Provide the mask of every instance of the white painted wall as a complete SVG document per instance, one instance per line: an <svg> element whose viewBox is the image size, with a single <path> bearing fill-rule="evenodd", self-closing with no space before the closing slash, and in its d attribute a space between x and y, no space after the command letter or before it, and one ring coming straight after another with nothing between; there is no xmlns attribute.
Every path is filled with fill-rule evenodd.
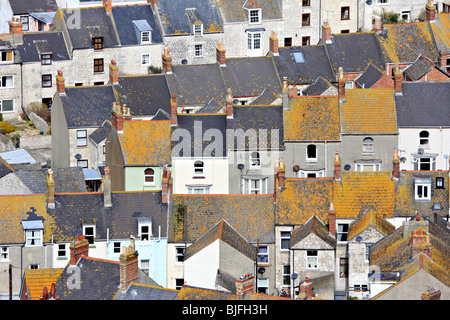
<svg viewBox="0 0 450 320"><path fill-rule="evenodd" d="M184 265L185 281L187 285L212 289L216 289L215 283L217 272L219 268L219 256L220 252L219 248L220 240L217 240L212 243L185 261Z"/></svg>

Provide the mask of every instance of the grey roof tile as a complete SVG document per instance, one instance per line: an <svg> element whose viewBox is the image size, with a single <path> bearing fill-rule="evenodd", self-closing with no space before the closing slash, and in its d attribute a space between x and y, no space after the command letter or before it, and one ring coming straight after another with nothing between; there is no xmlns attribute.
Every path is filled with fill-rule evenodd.
<svg viewBox="0 0 450 320"><path fill-rule="evenodd" d="M22 62L35 62L40 61L40 54L45 53L51 53L53 61L69 60L70 58L65 42L64 37L62 32L39 32L35 33L27 33L23 34L23 44L18 45L17 48Z"/></svg>
<svg viewBox="0 0 450 320"><path fill-rule="evenodd" d="M51 11L55 11L59 8L55 0L26 0L28 1L20 0L8 0L13 11L13 15L17 15L21 14L41 12Z"/></svg>
<svg viewBox="0 0 450 320"><path fill-rule="evenodd" d="M355 79L355 82L363 88L371 88L384 74L381 70L372 63L369 63L366 70L359 76Z"/></svg>

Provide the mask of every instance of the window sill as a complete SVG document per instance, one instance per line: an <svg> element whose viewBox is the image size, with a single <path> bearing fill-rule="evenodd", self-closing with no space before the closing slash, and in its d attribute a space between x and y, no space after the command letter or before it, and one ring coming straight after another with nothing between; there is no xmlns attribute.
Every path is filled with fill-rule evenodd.
<svg viewBox="0 0 450 320"><path fill-rule="evenodd" d="M266 262L258 262L257 265L259 267L270 267L270 263Z"/></svg>
<svg viewBox="0 0 450 320"><path fill-rule="evenodd" d="M68 260L68 258L66 257L57 257L57 260Z"/></svg>
<svg viewBox="0 0 450 320"><path fill-rule="evenodd" d="M192 177L192 179L205 179L205 177L203 176L196 176Z"/></svg>

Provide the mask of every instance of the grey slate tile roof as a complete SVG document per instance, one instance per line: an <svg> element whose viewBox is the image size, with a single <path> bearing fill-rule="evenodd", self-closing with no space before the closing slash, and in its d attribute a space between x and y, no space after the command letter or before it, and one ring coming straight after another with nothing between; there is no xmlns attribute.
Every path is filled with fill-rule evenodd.
<svg viewBox="0 0 450 320"><path fill-rule="evenodd" d="M166 78L163 74L154 74L156 75L134 76L127 76L119 77L119 83L114 85L114 88L117 93L118 101L121 105L126 104L130 111L132 116L143 116L156 115L159 109L169 113L171 112L170 105L170 96L169 87L167 83Z"/></svg>
<svg viewBox="0 0 450 320"><path fill-rule="evenodd" d="M314 215L302 226L295 230L291 233L290 244L289 243L290 248L294 247L296 244L312 233L313 233L329 245L334 248L336 245L336 238L332 237L328 232L328 228L324 225L322 221Z"/></svg>
<svg viewBox="0 0 450 320"><path fill-rule="evenodd" d="M114 18L121 45L135 45L140 44L140 38L138 38L133 21L138 20L145 20L152 29L151 36L151 43L162 43L163 41L158 25L156 22L153 10L151 5L128 5L126 6L112 6L112 13Z"/></svg>
<svg viewBox="0 0 450 320"><path fill-rule="evenodd" d="M262 20L267 20L282 19L282 14L281 9L279 5L279 1L265 0L247 1L249 0L219 0L217 2L223 15L224 23L243 22L247 23L249 21L248 14L246 9L255 9L262 8Z"/></svg>
<svg viewBox="0 0 450 320"><path fill-rule="evenodd" d="M342 66L344 73L363 72L371 61L377 68L384 69L385 64L380 45L379 44L375 32L371 32L369 33L350 33L346 34L332 35L332 44L325 44L335 75Z"/></svg>
<svg viewBox="0 0 450 320"><path fill-rule="evenodd" d="M425 75L436 67L434 63L430 60L422 55L419 55L413 64L412 64L405 69L403 70L403 74L413 81L417 81Z"/></svg>
<svg viewBox="0 0 450 320"><path fill-rule="evenodd" d="M89 138L98 145L98 144L106 139L109 135L111 131L112 127L112 125L110 121L109 120L105 120L100 128L99 128L89 135Z"/></svg>
<svg viewBox="0 0 450 320"><path fill-rule="evenodd" d="M214 98L212 98L205 106L196 112L198 114L216 113L220 113L224 111L224 109L222 105Z"/></svg>
<svg viewBox="0 0 450 320"><path fill-rule="evenodd" d="M359 76L355 79L355 82L363 88L371 88L384 74L381 70L372 63L369 63L366 70Z"/></svg>
<svg viewBox="0 0 450 320"><path fill-rule="evenodd" d="M10 165L4 160L0 156L0 178L1 178L14 171L14 168Z"/></svg>
<svg viewBox="0 0 450 320"><path fill-rule="evenodd" d="M86 192L86 185L84 176L81 168L77 167L70 168L54 168L53 172L55 184L55 192L60 193L82 192ZM39 169L37 170L18 170L14 172L32 192L38 194L47 193L47 169Z"/></svg>
<svg viewBox="0 0 450 320"><path fill-rule="evenodd" d="M188 34L193 33L191 25L195 20L200 21L203 25L203 33L219 32L223 32L222 24L217 10L210 0L158 0L158 9L165 37L166 36ZM194 10L187 10L188 8Z"/></svg>
<svg viewBox="0 0 450 320"><path fill-rule="evenodd" d="M402 82L402 95L396 95L395 99L397 112L397 117L398 127L446 127L450 125L450 110L449 106L450 96L450 82Z"/></svg>
<svg viewBox="0 0 450 320"><path fill-rule="evenodd" d="M113 102L116 102L116 98L112 86L108 85L103 86L75 87L66 87L65 91L65 95L61 95L61 100L68 127L68 128L91 127L101 127L104 121L111 119L111 111L113 106Z"/></svg>
<svg viewBox="0 0 450 320"><path fill-rule="evenodd" d="M27 1L21 0L8 0L13 11L13 15L17 15L21 14L41 12L52 11L56 11L58 7L56 0L25 0Z"/></svg>
<svg viewBox="0 0 450 320"><path fill-rule="evenodd" d="M303 90L303 94L305 95L312 96L320 95L322 94L333 85L327 80L321 76L319 76L314 83L307 87L307 88Z"/></svg>
<svg viewBox="0 0 450 320"><path fill-rule="evenodd" d="M260 96L250 103L250 105L270 105L276 102L279 98L278 94L275 92L269 89L264 89Z"/></svg>
<svg viewBox="0 0 450 320"><path fill-rule="evenodd" d="M115 299L118 300L174 300L178 294L178 290L171 289L153 286L143 285L132 283L128 288L126 292L118 294Z"/></svg>
<svg viewBox="0 0 450 320"><path fill-rule="evenodd" d="M89 7L91 8L71 9L61 9L67 24L69 19L73 19L72 15L78 18L77 23L80 26L76 28L68 28L69 35L74 49L82 49L93 48L92 36L96 36L103 37L103 46L106 48L117 46L119 42L114 31L112 22L104 7Z"/></svg>
<svg viewBox="0 0 450 320"><path fill-rule="evenodd" d="M313 84L320 75L330 82L334 82L336 79L334 71L331 65L324 45L316 45L314 46L288 47L279 48L279 56L275 56L274 59L280 78L286 77L289 84ZM296 63L294 55L298 52L303 53L304 63Z"/></svg>
<svg viewBox="0 0 450 320"><path fill-rule="evenodd" d="M35 62L40 61L40 53L51 53L53 61L69 60L70 58L65 42L64 37L62 32L38 32L36 33L27 33L23 34L23 44L18 45L17 48L22 62Z"/></svg>

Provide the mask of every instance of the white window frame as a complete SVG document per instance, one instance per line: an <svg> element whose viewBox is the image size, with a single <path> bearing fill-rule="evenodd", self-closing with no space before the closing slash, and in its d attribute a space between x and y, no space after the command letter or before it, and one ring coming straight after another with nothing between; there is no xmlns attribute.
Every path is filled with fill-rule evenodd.
<svg viewBox="0 0 450 320"><path fill-rule="evenodd" d="M381 163L357 163L359 162L355 163L355 171L363 172L380 171L381 171ZM370 168L373 170L363 170L366 168Z"/></svg>
<svg viewBox="0 0 450 320"><path fill-rule="evenodd" d="M14 52L11 50L7 50L3 51L0 51L0 64L14 63ZM8 54L9 52L11 58L9 61L8 58Z"/></svg>
<svg viewBox="0 0 450 320"><path fill-rule="evenodd" d="M309 162L317 162L318 160L318 150L317 145L313 144L308 144L306 148L306 161ZM309 154L309 148L313 148L312 147L314 148L315 157L310 157Z"/></svg>
<svg viewBox="0 0 450 320"><path fill-rule="evenodd" d="M431 199L431 184L429 183L423 182L425 183L416 183L414 184L414 188L415 200L425 200L430 201Z"/></svg>
<svg viewBox="0 0 450 320"><path fill-rule="evenodd" d="M141 31L141 44L146 44L151 43L151 31L147 30L143 31Z"/></svg>
<svg viewBox="0 0 450 320"><path fill-rule="evenodd" d="M5 89L14 88L14 76L12 75L6 75L4 76L0 76L0 88ZM10 79L10 81L7 80ZM4 84L5 82L5 86ZM9 82L9 86L8 84Z"/></svg>
<svg viewBox="0 0 450 320"><path fill-rule="evenodd" d="M258 265L263 264L269 264L269 246L267 245L259 245L257 257L257 261ZM263 249L262 251L260 250Z"/></svg>
<svg viewBox="0 0 450 320"><path fill-rule="evenodd" d="M259 169L261 166L261 158L260 153L256 151L253 151L249 153L249 163L250 169Z"/></svg>
<svg viewBox="0 0 450 320"><path fill-rule="evenodd" d="M289 265L282 265L282 286L283 288L287 288L290 287L291 277L291 266Z"/></svg>
<svg viewBox="0 0 450 320"><path fill-rule="evenodd" d="M23 26L22 29L22 31L29 31L30 27L30 20L29 16L23 15L22 17L21 15L19 19Z"/></svg>
<svg viewBox="0 0 450 320"><path fill-rule="evenodd" d="M10 99L3 99L5 100L0 100L0 112L5 113L13 112L15 111L14 104L14 100ZM12 101L13 108L11 109L13 110L5 110L3 109L3 105L5 101Z"/></svg>
<svg viewBox="0 0 450 320"><path fill-rule="evenodd" d="M0 247L0 261L5 262L5 261L9 261L10 260L9 257L10 257L9 254L9 247L5 246L1 246L3 247Z"/></svg>
<svg viewBox="0 0 450 320"><path fill-rule="evenodd" d="M425 130L421 130L423 131L419 132L419 146L423 148L425 148L429 146L429 144L430 136L429 131Z"/></svg>
<svg viewBox="0 0 450 320"><path fill-rule="evenodd" d="M57 245L57 258L59 259L66 258L67 256L67 245L63 243L61 243Z"/></svg>
<svg viewBox="0 0 450 320"><path fill-rule="evenodd" d="M155 170L152 168L145 168L144 171L144 184L147 185L155 185ZM152 170L153 172L153 174L146 174L147 170ZM147 178L151 178L153 180L151 181L147 181Z"/></svg>
<svg viewBox="0 0 450 320"><path fill-rule="evenodd" d="M40 268L39 264L29 264L29 269L34 269L32 270L40 269Z"/></svg>
<svg viewBox="0 0 450 320"><path fill-rule="evenodd" d="M196 160L193 165L194 171L194 176L198 177L199 176L203 176L204 172L204 161L200 160Z"/></svg>
<svg viewBox="0 0 450 320"><path fill-rule="evenodd" d="M29 230L25 230L25 246L28 247L35 247L42 246L43 244L43 230L39 229L31 229ZM31 243L34 242L36 243Z"/></svg>
<svg viewBox="0 0 450 320"><path fill-rule="evenodd" d="M203 34L203 24L194 24L193 26L193 30L194 36L202 36Z"/></svg>
<svg viewBox="0 0 450 320"><path fill-rule="evenodd" d="M150 240L152 236L152 223L139 223L138 226L138 236L141 241L150 241ZM147 231L146 232L142 229L147 227Z"/></svg>
<svg viewBox="0 0 450 320"><path fill-rule="evenodd" d="M424 156L426 157L413 157L412 162L413 166L413 170L426 171L430 171L435 170L436 166L436 157L428 156ZM429 169L425 169L421 167L424 165L427 165L425 164L429 164L430 168Z"/></svg>
<svg viewBox="0 0 450 320"><path fill-rule="evenodd" d="M297 174L299 178L321 178L325 176L325 170L310 171L306 170L299 170ZM312 176L313 174L314 176L314 177ZM307 176L310 175L309 177Z"/></svg>
<svg viewBox="0 0 450 320"><path fill-rule="evenodd" d="M306 269L313 270L317 270L318 268L318 250L307 250L306 253Z"/></svg>
<svg viewBox="0 0 450 320"><path fill-rule="evenodd" d="M204 50L203 49L203 44L194 44L194 57L203 57Z"/></svg>
<svg viewBox="0 0 450 320"><path fill-rule="evenodd" d="M367 137L363 139L363 153L368 153L373 154L374 152L374 142L373 138L369 137Z"/></svg>
<svg viewBox="0 0 450 320"><path fill-rule="evenodd" d="M151 64L151 54L149 53L145 53L141 54L141 65L143 66L147 66Z"/></svg>
<svg viewBox="0 0 450 320"><path fill-rule="evenodd" d="M289 251L289 243L291 235L291 232L289 231L280 231L280 250L283 251ZM287 240L287 248L283 248L283 243L286 242Z"/></svg>
<svg viewBox="0 0 450 320"><path fill-rule="evenodd" d="M248 35L247 40L247 55L250 56L257 56L262 54L263 40L261 31L247 31Z"/></svg>
<svg viewBox="0 0 450 320"><path fill-rule="evenodd" d="M121 242L118 241L114 241L113 244L113 254L116 255L120 255L122 252L122 247Z"/></svg>
<svg viewBox="0 0 450 320"><path fill-rule="evenodd" d="M262 19L262 9L249 9L248 15L249 19L249 24L260 24Z"/></svg>
<svg viewBox="0 0 450 320"><path fill-rule="evenodd" d="M88 241L89 241L90 245L92 245L95 243L96 227L94 224L84 224L82 230L83 228L83 234ZM92 228L92 234L87 234L86 232L88 228ZM92 239L92 243L91 241L90 239Z"/></svg>
<svg viewBox="0 0 450 320"><path fill-rule="evenodd" d="M344 242L348 241L349 223L338 223L337 226L337 241Z"/></svg>
<svg viewBox="0 0 450 320"><path fill-rule="evenodd" d="M140 268L138 268L142 270L148 275L150 271L150 259L141 259L140 262Z"/></svg>
<svg viewBox="0 0 450 320"><path fill-rule="evenodd" d="M244 194L267 194L267 178L259 179L252 179L244 178L243 180L244 190ZM254 181L255 185L252 185Z"/></svg>
<svg viewBox="0 0 450 320"><path fill-rule="evenodd" d="M178 263L183 263L184 261L185 251L185 247L177 246L175 248L175 262Z"/></svg>
<svg viewBox="0 0 450 320"><path fill-rule="evenodd" d="M77 166L82 168L84 169L88 169L88 160L86 159L81 159L77 160Z"/></svg>
<svg viewBox="0 0 450 320"><path fill-rule="evenodd" d="M257 289L258 293L268 294L269 292L269 279L267 278L257 278Z"/></svg>
<svg viewBox="0 0 450 320"><path fill-rule="evenodd" d="M77 130L76 133L76 139L77 147L86 147L87 145L87 130L83 129L84 130Z"/></svg>
<svg viewBox="0 0 450 320"><path fill-rule="evenodd" d="M210 194L210 186L189 186L187 187L188 191L188 194Z"/></svg>

